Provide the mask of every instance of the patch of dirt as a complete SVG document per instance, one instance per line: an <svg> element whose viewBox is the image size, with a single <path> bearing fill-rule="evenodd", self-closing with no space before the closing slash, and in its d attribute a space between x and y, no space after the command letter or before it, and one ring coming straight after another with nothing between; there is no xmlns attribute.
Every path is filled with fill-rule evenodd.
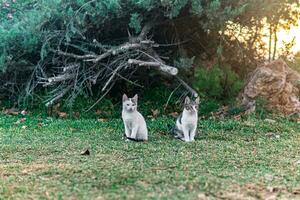
<svg viewBox="0 0 300 200"><path fill-rule="evenodd" d="M247 184L243 186L235 185L231 186L226 192L221 192L215 196L222 199L239 200L245 200L243 199L251 200L255 200L259 199L266 200L287 199L295 199L299 196L298 195L297 193L298 189L295 189L291 191L284 187L275 187L261 185Z"/></svg>
<svg viewBox="0 0 300 200"><path fill-rule="evenodd" d="M36 163L26 164L18 163L15 163L11 164L6 164L0 165L0 177L17 176L23 176L30 175L42 172L48 171L52 169L64 169L68 170L69 168L71 171L72 167L70 165L62 164L58 164L52 163L54 164L42 163Z"/></svg>

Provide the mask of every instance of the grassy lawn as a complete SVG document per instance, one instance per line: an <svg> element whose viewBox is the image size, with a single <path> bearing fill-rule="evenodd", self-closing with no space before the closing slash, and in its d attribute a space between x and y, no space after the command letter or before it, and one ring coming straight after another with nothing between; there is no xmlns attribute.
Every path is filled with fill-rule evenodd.
<svg viewBox="0 0 300 200"><path fill-rule="evenodd" d="M241 120L226 119L222 120L204 120L199 122L201 133L194 143L185 143L171 138L167 133L167 125L172 124L174 120L170 118L159 118L155 120L148 120L150 132L150 140L146 143L123 142L122 138L123 130L122 121L118 119L104 122L100 122L95 119L84 119L74 120L37 117L29 115L24 123L14 124L22 117L0 115L0 199L146 199L238 199L292 198L296 199L300 193L300 128L299 124L280 118L272 122L261 120L256 120L252 117ZM90 151L90 155L80 155L87 147Z"/></svg>

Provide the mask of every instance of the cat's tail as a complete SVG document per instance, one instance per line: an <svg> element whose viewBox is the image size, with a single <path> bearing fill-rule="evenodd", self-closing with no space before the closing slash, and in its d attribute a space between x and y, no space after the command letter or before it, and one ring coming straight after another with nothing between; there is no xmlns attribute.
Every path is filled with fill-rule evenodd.
<svg viewBox="0 0 300 200"><path fill-rule="evenodd" d="M178 129L178 128L175 124L174 126L168 125L168 127L170 135L178 139L182 139L183 135L182 131Z"/></svg>
<svg viewBox="0 0 300 200"><path fill-rule="evenodd" d="M127 140L137 142L144 142L148 140L137 139L128 137L127 137L124 133L124 138Z"/></svg>
<svg viewBox="0 0 300 200"><path fill-rule="evenodd" d="M167 126L168 128L168 133L172 135L173 136L177 133L175 132L176 130L176 126L168 124Z"/></svg>

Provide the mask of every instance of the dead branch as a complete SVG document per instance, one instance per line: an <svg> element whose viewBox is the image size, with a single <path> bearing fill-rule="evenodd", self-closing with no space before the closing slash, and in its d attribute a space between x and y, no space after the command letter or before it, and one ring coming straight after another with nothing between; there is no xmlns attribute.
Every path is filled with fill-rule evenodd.
<svg viewBox="0 0 300 200"><path fill-rule="evenodd" d="M117 67L112 73L112 74L108 80L105 84L101 91L102 91L102 92L106 90L107 86L111 83L118 71L123 67L125 67L121 65Z"/></svg>
<svg viewBox="0 0 300 200"><path fill-rule="evenodd" d="M158 63L162 65L164 65L164 63L165 63L153 49L148 49L149 53L143 52L142 53L146 54L148 57L154 60L156 60L156 64ZM194 98L197 98L198 97L198 93L187 84L187 83L177 76L176 76L178 72L178 69L173 67L171 67L177 70L177 73L174 75L179 82L192 94ZM168 72L169 71L164 71L162 68L161 71L166 72L170 74L173 74ZM138 63L144 61L138 61L137 64L139 65ZM169 68L165 68L163 69L167 69ZM165 66L167 66L166 64Z"/></svg>
<svg viewBox="0 0 300 200"><path fill-rule="evenodd" d="M176 75L176 79L190 92L194 98L195 98L199 97L198 93L192 88L184 81L180 78L177 76Z"/></svg>
<svg viewBox="0 0 300 200"><path fill-rule="evenodd" d="M115 75L124 80L127 82L129 82L131 84L141 88L144 88L142 85L138 84L137 83L132 81L125 77L120 74L121 73L116 72ZM110 70L113 72L115 70L113 70L108 66L104 64L101 64L101 65ZM93 79L92 82L95 84L93 81L95 81L95 79ZM98 74L97 74L98 76L100 75Z"/></svg>
<svg viewBox="0 0 300 200"><path fill-rule="evenodd" d="M68 65L63 68L63 72L65 72L70 71L79 67L80 67L80 64L76 63L72 63Z"/></svg>
<svg viewBox="0 0 300 200"><path fill-rule="evenodd" d="M89 111L97 105L108 93L112 87L113 87L114 83L110 86L110 88L106 90L106 91L93 105L87 110L84 112L88 112Z"/></svg>
<svg viewBox="0 0 300 200"><path fill-rule="evenodd" d="M132 64L140 66L143 66L156 67L163 72L170 74L174 76L178 74L178 69L174 67L169 66L159 62L147 62L139 60L131 59L129 59L128 62L128 64Z"/></svg>
<svg viewBox="0 0 300 200"><path fill-rule="evenodd" d="M139 38L142 40L144 40L147 36L153 27L155 25L153 23L149 23L145 25L140 33L138 37Z"/></svg>
<svg viewBox="0 0 300 200"><path fill-rule="evenodd" d="M96 58L92 59L88 59L84 61L90 62L92 62L96 63L112 55L114 56L125 51L127 51L133 49L141 48L142 44L133 44L127 43L125 44L118 47L119 48L109 50L101 55L96 57Z"/></svg>
<svg viewBox="0 0 300 200"><path fill-rule="evenodd" d="M83 55L78 55L71 53L64 52L60 50L56 50L52 49L50 51L54 52L52 53L57 53L58 55L67 56L65 57L70 57L78 59L84 59L95 58L98 56L96 55L89 54Z"/></svg>
<svg viewBox="0 0 300 200"><path fill-rule="evenodd" d="M57 95L49 101L48 102L47 104L46 102L46 107L52 106L54 104L66 94L67 94L72 87L72 85L70 85L63 90Z"/></svg>
<svg viewBox="0 0 300 200"><path fill-rule="evenodd" d="M53 84L57 82L60 82L65 81L71 79L75 77L75 74L62 74L64 75L59 75L54 77L48 78L48 80L49 84Z"/></svg>

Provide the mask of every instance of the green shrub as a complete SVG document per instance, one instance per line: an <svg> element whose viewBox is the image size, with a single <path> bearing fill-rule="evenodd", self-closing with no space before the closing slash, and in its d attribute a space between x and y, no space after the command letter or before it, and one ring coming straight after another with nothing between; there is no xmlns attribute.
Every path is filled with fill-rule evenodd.
<svg viewBox="0 0 300 200"><path fill-rule="evenodd" d="M231 100L235 98L243 86L243 82L235 72L231 70L230 66L226 66L218 67L220 66L215 66L210 69L200 68L200 67L196 69L195 74L194 86L199 92L201 94L205 97L223 101L224 100Z"/></svg>
<svg viewBox="0 0 300 200"><path fill-rule="evenodd" d="M204 116L208 115L212 112L214 112L218 110L221 106L220 102L219 102L215 100L209 99L204 99L206 100L202 100L199 107L199 115L204 115Z"/></svg>

